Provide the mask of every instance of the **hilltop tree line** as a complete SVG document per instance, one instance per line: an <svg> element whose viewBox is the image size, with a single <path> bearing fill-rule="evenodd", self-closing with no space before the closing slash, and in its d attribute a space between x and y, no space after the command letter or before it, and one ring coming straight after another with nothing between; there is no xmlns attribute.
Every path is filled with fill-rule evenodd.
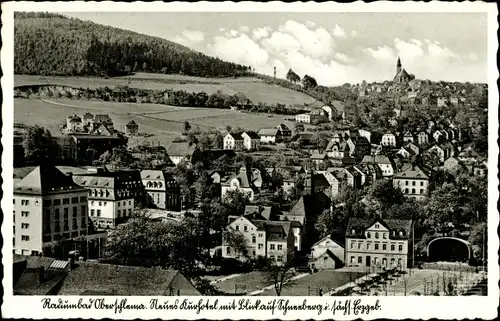
<svg viewBox="0 0 500 321"><path fill-rule="evenodd" d="M227 62L203 54L164 39L144 35L133 32L101 25L77 19L46 13L16 13L14 31L15 46L14 73L19 74L56 75L80 75L113 76L130 74L134 72L150 72L212 77L222 77L247 75L250 71L250 67Z"/></svg>

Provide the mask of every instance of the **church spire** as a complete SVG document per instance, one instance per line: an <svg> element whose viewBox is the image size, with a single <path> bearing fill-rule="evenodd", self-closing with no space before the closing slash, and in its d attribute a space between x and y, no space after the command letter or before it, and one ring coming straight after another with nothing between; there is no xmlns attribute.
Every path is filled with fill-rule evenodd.
<svg viewBox="0 0 500 321"><path fill-rule="evenodd" d="M401 63L400 57L398 57L397 64L397 71L396 75L400 73L401 71L402 64Z"/></svg>

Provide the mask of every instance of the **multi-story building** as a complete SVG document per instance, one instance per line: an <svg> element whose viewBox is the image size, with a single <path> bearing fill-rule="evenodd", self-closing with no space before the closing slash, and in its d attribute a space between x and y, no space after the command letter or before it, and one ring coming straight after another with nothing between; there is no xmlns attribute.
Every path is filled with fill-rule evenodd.
<svg viewBox="0 0 500 321"><path fill-rule="evenodd" d="M221 182L221 196L223 199L227 192L231 190L238 190L242 193L247 195L250 201L254 201L255 194L258 190L254 183L254 179L253 172L246 169L246 167L241 167L238 174L231 176L228 180Z"/></svg>
<svg viewBox="0 0 500 321"><path fill-rule="evenodd" d="M107 229L114 228L119 224L124 222L131 217L135 207L135 196L133 191L136 187L131 185L129 180L123 180L112 172L95 175L73 175L74 182L80 186L88 189L88 200L89 216L93 223L96 229ZM139 180L137 184L142 184Z"/></svg>
<svg viewBox="0 0 500 321"><path fill-rule="evenodd" d="M379 166L380 169L384 178L391 178L394 174L395 165L392 159L385 155L376 155L370 156L368 155L363 158L362 163L363 164L373 164Z"/></svg>
<svg viewBox="0 0 500 321"><path fill-rule="evenodd" d="M244 140L241 134L232 133L228 133L224 136L223 141L223 149L230 150L243 150L244 146Z"/></svg>
<svg viewBox="0 0 500 321"><path fill-rule="evenodd" d="M258 134L260 138L261 143L275 143L281 140L281 136L279 130L276 128L263 128L258 131Z"/></svg>
<svg viewBox="0 0 500 321"><path fill-rule="evenodd" d="M412 266L413 248L413 224L412 220L400 219L388 219L384 220L380 219L371 220L358 218L351 218L346 229L345 254L345 259L346 265L350 266L373 267L378 268L391 267L406 268Z"/></svg>
<svg viewBox="0 0 500 321"><path fill-rule="evenodd" d="M13 246L15 254L30 255L38 255L43 253L45 249L51 247L55 242L87 235L88 231L88 211L87 202L88 190L75 184L71 178L65 175L53 166L38 166L14 185L14 211L13 215L14 223L14 233Z"/></svg>
<svg viewBox="0 0 500 321"><path fill-rule="evenodd" d="M311 257L308 264L312 270L316 270L333 269L342 267L344 263L345 257L344 245L337 241L335 241L331 235L327 235L321 239L311 246Z"/></svg>
<svg viewBox="0 0 500 321"><path fill-rule="evenodd" d="M393 184L394 188L398 188L402 191L404 196L410 197L414 198L418 200L423 200L427 198L429 194L429 186L430 174L428 171L417 166L408 165L402 168L400 172L395 174L393 178Z"/></svg>
<svg viewBox="0 0 500 321"><path fill-rule="evenodd" d="M243 143L244 147L248 150L257 150L260 144L260 137L256 132L250 131L246 131L241 135L243 139Z"/></svg>
<svg viewBox="0 0 500 321"><path fill-rule="evenodd" d="M397 143L396 140L396 136L394 133L388 132L382 136L381 145L386 146L392 147L396 147Z"/></svg>
<svg viewBox="0 0 500 321"><path fill-rule="evenodd" d="M157 208L177 211L181 209L181 205L180 188L178 183L173 175L160 170L142 170L140 175L147 194L147 199L146 204Z"/></svg>
<svg viewBox="0 0 500 321"><path fill-rule="evenodd" d="M223 235L222 248L222 257L229 258L244 259L243 253L231 247L229 239L231 234L242 234L246 242L246 255L251 258L265 257L273 260L278 264L282 264L287 261L289 252L294 248L294 238L291 226L291 222L283 221L253 220L241 216L229 223Z"/></svg>

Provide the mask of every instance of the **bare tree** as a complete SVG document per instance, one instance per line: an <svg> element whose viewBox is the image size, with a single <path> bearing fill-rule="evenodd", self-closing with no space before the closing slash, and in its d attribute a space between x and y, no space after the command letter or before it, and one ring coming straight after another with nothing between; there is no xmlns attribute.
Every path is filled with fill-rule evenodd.
<svg viewBox="0 0 500 321"><path fill-rule="evenodd" d="M295 275L294 271L295 257L293 251L289 251L288 253L286 262L282 263L267 259L267 263L263 271L266 282L273 284L277 296L280 296L284 288L288 288L294 285L294 281L290 279Z"/></svg>

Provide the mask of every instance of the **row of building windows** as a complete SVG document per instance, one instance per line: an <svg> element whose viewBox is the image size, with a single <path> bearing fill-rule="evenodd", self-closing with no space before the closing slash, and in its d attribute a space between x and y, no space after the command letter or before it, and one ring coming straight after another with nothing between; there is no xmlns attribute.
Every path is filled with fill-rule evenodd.
<svg viewBox="0 0 500 321"><path fill-rule="evenodd" d="M85 202L87 202L87 198L86 196L82 196L80 197L64 198L62 199L62 203L63 205L74 204ZM44 206L57 206L61 205L61 199L56 199L52 200L48 199L50 200L44 200L43 203Z"/></svg>
<svg viewBox="0 0 500 321"><path fill-rule="evenodd" d="M405 186L408 186L409 185L409 181L407 180L405 180ZM416 186L416 182L414 179L412 182L412 186ZM424 186L424 182L422 181L420 181L420 186Z"/></svg>
<svg viewBox="0 0 500 321"><path fill-rule="evenodd" d="M363 256L359 256L358 255L357 260L355 256L351 256L350 261L351 264L357 264L355 263L362 264L363 264L363 260L364 258ZM377 265L381 263L382 266L387 266L388 261L387 258L382 258L381 262L380 262L378 257L375 257L373 261L374 264ZM390 261L391 266L393 266L397 263L396 262L395 258L391 258ZM403 260L402 262L402 258L399 258L397 262L398 266L402 266Z"/></svg>
<svg viewBox="0 0 500 321"><path fill-rule="evenodd" d="M380 244L376 243L374 245L374 249L377 250L381 249L380 248ZM403 251L403 245L398 245L398 251L401 252ZM387 244L382 244L382 250L386 251L387 249ZM366 249L369 250L371 249L371 243L367 243L366 245ZM362 242L358 243L357 249L360 250L362 247ZM391 248L390 246L391 251L395 251L395 244L391 244ZM351 249L355 249L355 244L357 243L353 242L351 244Z"/></svg>
<svg viewBox="0 0 500 321"><path fill-rule="evenodd" d="M276 248L275 244L270 244L270 250L275 250ZM277 250L280 251L283 249L282 245L278 244L277 246Z"/></svg>
<svg viewBox="0 0 500 321"><path fill-rule="evenodd" d="M417 194L417 192L415 188L412 188L410 193L410 190L407 188L405 188L404 191L405 194L412 194ZM419 192L419 194L423 194L425 193L425 189L420 189Z"/></svg>
<svg viewBox="0 0 500 321"><path fill-rule="evenodd" d="M107 201L91 201L91 205L99 204L97 205L99 206L105 206L107 205ZM123 201L123 202L118 201L117 203L117 207L120 207L121 205L125 206L127 205L127 201ZM133 201L129 200L128 203L129 206L131 206Z"/></svg>

